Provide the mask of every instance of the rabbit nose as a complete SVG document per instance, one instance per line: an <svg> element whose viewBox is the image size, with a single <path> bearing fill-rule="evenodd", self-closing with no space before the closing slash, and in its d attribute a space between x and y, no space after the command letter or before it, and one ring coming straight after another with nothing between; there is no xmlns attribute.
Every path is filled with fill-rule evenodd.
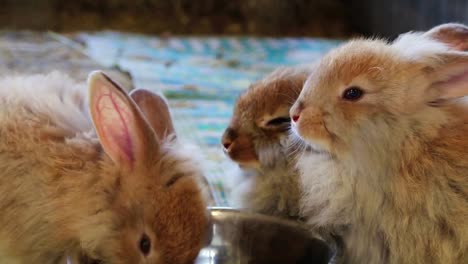
<svg viewBox="0 0 468 264"><path fill-rule="evenodd" d="M229 151L229 149L232 144L232 142L228 141L223 141L222 144L224 148L224 150Z"/></svg>
<svg viewBox="0 0 468 264"><path fill-rule="evenodd" d="M229 152L234 140L235 140L236 134L232 128L227 128L222 137L221 141L224 151Z"/></svg>
<svg viewBox="0 0 468 264"><path fill-rule="evenodd" d="M292 118L293 122L297 122L299 119L300 115L293 115Z"/></svg>
<svg viewBox="0 0 468 264"><path fill-rule="evenodd" d="M300 116L303 106L303 104L301 103L297 103L293 105L293 106L290 110L290 115L293 122L295 123L299 120Z"/></svg>

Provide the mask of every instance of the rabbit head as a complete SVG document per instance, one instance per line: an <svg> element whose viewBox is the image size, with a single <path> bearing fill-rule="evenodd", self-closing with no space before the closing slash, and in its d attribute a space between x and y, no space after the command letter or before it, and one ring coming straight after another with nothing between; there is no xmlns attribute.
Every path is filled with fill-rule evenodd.
<svg viewBox="0 0 468 264"><path fill-rule="evenodd" d="M93 72L88 79L90 114L105 156L101 164L105 177L113 177L113 187L106 195L110 207L109 228L106 234L87 234L99 241L89 257L105 263L192 263L203 244L208 224L208 216L198 181L201 176L200 171L191 163L187 153L183 153L174 142L173 137L174 131L167 104L161 97L144 90L133 91L132 98L102 72Z"/></svg>
<svg viewBox="0 0 468 264"><path fill-rule="evenodd" d="M263 79L252 84L236 101L232 117L229 124L222 137L222 144L225 152L230 158L241 166L247 168L258 168L273 166L278 158L284 157L284 146L288 136L290 125L289 109L298 96L309 71L305 68L281 68L271 73Z"/></svg>
<svg viewBox="0 0 468 264"><path fill-rule="evenodd" d="M346 155L356 150L375 146L388 150L398 146L398 142L410 134L425 133L435 133L436 129L447 119L440 105L448 104L468 93L468 54L451 49L449 45L437 40L428 33L406 33L390 44L380 39L359 39L351 41L327 54L320 62L317 68L307 80L301 93L290 112L293 123L293 129L309 146L312 151L326 153L336 156Z"/></svg>

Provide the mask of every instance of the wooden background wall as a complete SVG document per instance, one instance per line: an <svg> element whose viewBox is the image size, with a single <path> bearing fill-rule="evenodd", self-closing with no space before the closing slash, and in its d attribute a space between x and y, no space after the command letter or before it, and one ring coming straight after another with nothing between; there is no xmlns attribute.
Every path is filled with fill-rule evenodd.
<svg viewBox="0 0 468 264"><path fill-rule="evenodd" d="M246 34L280 36L291 35L333 37L345 37L355 34L377 35L389 37L411 30L422 30L441 23L453 21L468 23L468 0L75 0L71 1L61 0L0 0L0 29L25 29L42 30L49 29L60 31L93 30L110 28L119 30L158 34L165 32L177 34Z"/></svg>

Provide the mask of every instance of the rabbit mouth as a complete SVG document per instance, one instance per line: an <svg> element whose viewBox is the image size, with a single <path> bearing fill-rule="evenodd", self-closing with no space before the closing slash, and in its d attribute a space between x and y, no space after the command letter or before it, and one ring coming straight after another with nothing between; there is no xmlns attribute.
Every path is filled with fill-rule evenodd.
<svg viewBox="0 0 468 264"><path fill-rule="evenodd" d="M322 154L330 154L329 151L328 151L316 144L312 143L308 140L304 139L298 131L297 126L293 124L290 134L290 136L303 144L304 148L303 149L305 153Z"/></svg>

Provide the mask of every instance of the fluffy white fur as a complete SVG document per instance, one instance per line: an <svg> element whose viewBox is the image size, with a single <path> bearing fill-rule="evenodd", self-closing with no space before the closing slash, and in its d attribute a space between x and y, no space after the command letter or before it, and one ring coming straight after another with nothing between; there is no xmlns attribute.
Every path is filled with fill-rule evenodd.
<svg viewBox="0 0 468 264"><path fill-rule="evenodd" d="M412 60L419 62L430 62L431 59L437 58L437 54L445 52L449 50L449 48L446 44L433 40L430 36L426 35L422 32L411 32L399 36L392 45L395 51L403 57L401 58Z"/></svg>
<svg viewBox="0 0 468 264"><path fill-rule="evenodd" d="M281 141L276 144L263 145L258 147L261 151L259 154L259 159L262 167L258 169L242 169L238 167L232 169L226 177L232 179L228 182L232 190L229 197L232 202L232 206L271 215L297 220L299 212L298 201L300 194L298 179L298 173L295 167L296 154L300 151L294 147L287 136L283 136Z"/></svg>
<svg viewBox="0 0 468 264"><path fill-rule="evenodd" d="M92 123L89 115L87 99L87 90L85 84L78 84L66 75L59 72L53 72L47 75L32 75L28 76L20 75L8 77L0 79L0 100L3 107L8 108L8 111L0 111L0 118L4 118L9 112L20 111L28 111L49 117L51 122L62 128L74 133L93 131Z"/></svg>

